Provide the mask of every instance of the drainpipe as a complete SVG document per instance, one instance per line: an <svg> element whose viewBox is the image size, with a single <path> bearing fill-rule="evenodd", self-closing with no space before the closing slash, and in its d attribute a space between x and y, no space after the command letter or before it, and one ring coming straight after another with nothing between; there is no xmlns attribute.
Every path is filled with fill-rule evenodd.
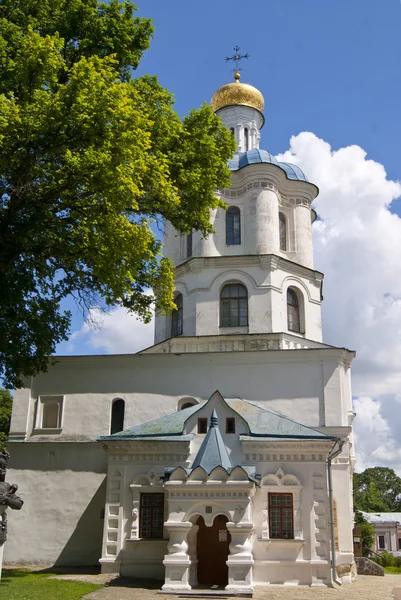
<svg viewBox="0 0 401 600"><path fill-rule="evenodd" d="M337 576L336 565L335 530L334 532L334 505L333 498L332 475L332 460L341 453L344 441L338 439L334 445L330 454L327 459L328 471L329 502L330 520L331 539L332 571L332 577L333 581L339 585L342 585L342 581L339 580ZM336 444L338 444L338 449L333 452Z"/></svg>

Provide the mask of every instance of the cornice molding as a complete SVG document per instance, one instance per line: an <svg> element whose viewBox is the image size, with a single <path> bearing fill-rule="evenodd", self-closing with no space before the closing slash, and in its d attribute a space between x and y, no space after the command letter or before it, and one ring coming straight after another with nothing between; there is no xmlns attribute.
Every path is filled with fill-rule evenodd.
<svg viewBox="0 0 401 600"><path fill-rule="evenodd" d="M212 256L193 257L175 267L175 277L177 281L183 276L190 273L196 273L210 269L219 269L224 268L228 269L243 267L261 266L264 270L276 270L280 269L286 272L294 275L298 275L319 286L325 276L324 274L274 254L256 254L254 255ZM203 288L202 289L208 290L211 288ZM267 286L258 286L262 288Z"/></svg>
<svg viewBox="0 0 401 600"><path fill-rule="evenodd" d="M233 171L231 177L231 184L230 188L218 189L215 194L223 198L237 198L246 195L250 190L259 189L264 189L272 191L277 195L280 201L292 202L294 199L296 205L303 205L309 208L314 199L318 196L319 191L316 185L312 183L298 180L288 179L283 169L274 164L264 163L253 163L237 171Z"/></svg>

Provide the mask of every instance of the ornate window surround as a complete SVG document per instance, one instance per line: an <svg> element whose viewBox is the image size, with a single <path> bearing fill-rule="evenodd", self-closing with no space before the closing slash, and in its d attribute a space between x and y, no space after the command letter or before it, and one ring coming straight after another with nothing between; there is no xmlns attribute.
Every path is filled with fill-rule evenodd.
<svg viewBox="0 0 401 600"><path fill-rule="evenodd" d="M301 527L300 510L300 495L302 486L298 478L292 474L284 474L281 468L274 474L268 474L263 477L261 481L261 487L263 491L262 506L262 540L277 542L283 541L288 543L297 540L303 540L303 532ZM271 540L269 536L269 528L268 497L269 493L292 493L293 497L293 518L294 536L293 540Z"/></svg>
<svg viewBox="0 0 401 600"><path fill-rule="evenodd" d="M166 521L167 513L167 500L164 488L160 481L160 479L152 469L147 474L139 475L135 478L134 482L130 484L133 496L130 532L127 541L139 541L146 538L141 538L139 535L140 523L140 493L160 493L164 494L164 521ZM166 539L166 533L164 528L163 538L146 539L146 542L159 542Z"/></svg>

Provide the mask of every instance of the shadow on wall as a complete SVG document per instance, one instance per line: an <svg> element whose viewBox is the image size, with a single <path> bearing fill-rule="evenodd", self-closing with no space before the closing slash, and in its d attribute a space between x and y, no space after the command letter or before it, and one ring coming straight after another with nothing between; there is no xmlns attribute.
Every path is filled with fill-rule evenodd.
<svg viewBox="0 0 401 600"><path fill-rule="evenodd" d="M98 562L101 557L104 516L104 512L106 493L106 476L87 506L79 520L74 531L56 560L53 566L68 566L77 565L84 566L98 565Z"/></svg>

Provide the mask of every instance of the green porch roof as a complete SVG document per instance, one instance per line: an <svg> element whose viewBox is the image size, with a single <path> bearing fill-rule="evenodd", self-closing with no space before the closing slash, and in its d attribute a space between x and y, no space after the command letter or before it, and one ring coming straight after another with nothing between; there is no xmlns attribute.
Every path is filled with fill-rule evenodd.
<svg viewBox="0 0 401 600"><path fill-rule="evenodd" d="M217 392L222 400L245 421L249 428L248 437L307 439L324 440L337 439L287 418L246 400L240 399L225 399L216 391L208 401L200 403L180 411L174 412L159 418L127 429L112 435L98 437L99 441L111 440L153 438L167 437L171 440L184 441L182 437L186 435L185 428L186 421L193 415L204 407Z"/></svg>

